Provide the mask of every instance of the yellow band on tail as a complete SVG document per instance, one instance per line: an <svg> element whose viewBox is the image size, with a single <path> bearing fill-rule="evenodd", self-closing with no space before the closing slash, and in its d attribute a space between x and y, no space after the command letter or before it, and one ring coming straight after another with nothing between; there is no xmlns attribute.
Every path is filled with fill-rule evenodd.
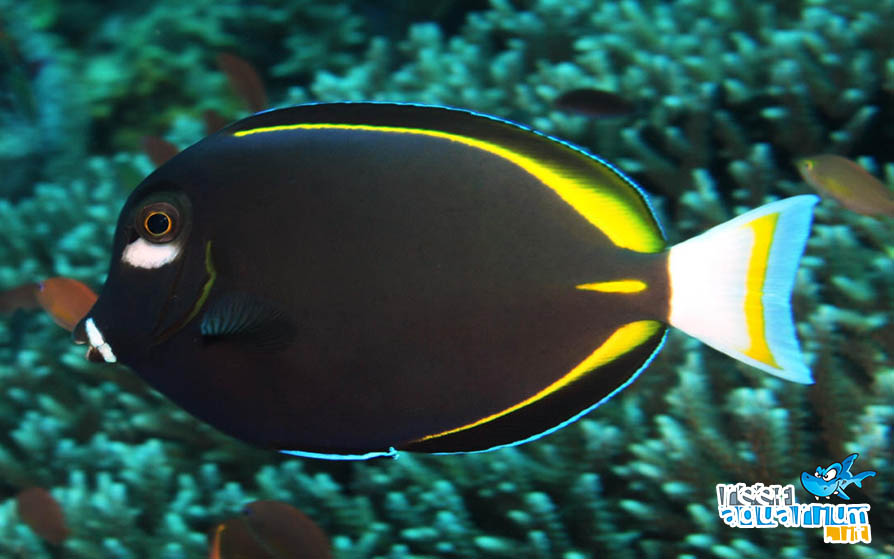
<svg viewBox="0 0 894 559"><path fill-rule="evenodd" d="M764 285L769 263L770 251L779 215L775 213L771 213L745 224L752 229L754 239L746 279L744 309L750 346L742 353L775 369L780 369L767 343L763 299Z"/></svg>

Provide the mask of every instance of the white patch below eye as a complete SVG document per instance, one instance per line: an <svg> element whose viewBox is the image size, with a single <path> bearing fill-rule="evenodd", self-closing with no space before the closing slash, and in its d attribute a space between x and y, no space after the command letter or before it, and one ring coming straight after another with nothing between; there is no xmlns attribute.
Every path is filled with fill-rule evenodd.
<svg viewBox="0 0 894 559"><path fill-rule="evenodd" d="M140 238L125 247L122 256L121 261L137 268L152 269L159 268L173 261L179 256L181 249L180 245L172 243L162 244L154 244Z"/></svg>
<svg viewBox="0 0 894 559"><path fill-rule="evenodd" d="M103 336L92 318L88 318L85 323L85 327L88 337L90 345L99 351L104 360L108 363L113 363L117 361L117 359L110 345L105 341Z"/></svg>

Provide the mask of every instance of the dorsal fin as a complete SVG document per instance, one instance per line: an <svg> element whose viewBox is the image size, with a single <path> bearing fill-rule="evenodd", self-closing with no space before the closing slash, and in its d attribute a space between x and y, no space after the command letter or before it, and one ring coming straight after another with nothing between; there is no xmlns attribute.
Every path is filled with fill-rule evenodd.
<svg viewBox="0 0 894 559"><path fill-rule="evenodd" d="M842 468L841 472L839 473L839 477L843 477L843 473L847 473L849 478L852 475L850 471L851 467L858 456L857 452L848 456L843 460L841 464Z"/></svg>
<svg viewBox="0 0 894 559"><path fill-rule="evenodd" d="M611 164L575 146L502 119L463 110L421 105L380 103L333 103L298 106L262 112L228 127L225 131L237 137L305 130L338 129L410 134L442 138L489 152L518 166L536 177L615 244L620 247L640 252L652 253L662 251L667 243L643 192L628 178Z"/></svg>

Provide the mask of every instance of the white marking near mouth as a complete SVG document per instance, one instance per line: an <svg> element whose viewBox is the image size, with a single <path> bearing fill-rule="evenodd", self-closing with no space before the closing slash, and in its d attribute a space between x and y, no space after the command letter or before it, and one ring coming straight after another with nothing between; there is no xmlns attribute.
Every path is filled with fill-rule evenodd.
<svg viewBox="0 0 894 559"><path fill-rule="evenodd" d="M98 350L107 363L115 363L117 359L110 345L105 341L103 336L94 322L93 318L88 318L85 323L86 332L91 346Z"/></svg>
<svg viewBox="0 0 894 559"><path fill-rule="evenodd" d="M164 244L152 244L141 237L125 247L123 251L121 261L135 267L147 269L154 269L159 268L173 261L179 256L181 249L181 245L172 243Z"/></svg>

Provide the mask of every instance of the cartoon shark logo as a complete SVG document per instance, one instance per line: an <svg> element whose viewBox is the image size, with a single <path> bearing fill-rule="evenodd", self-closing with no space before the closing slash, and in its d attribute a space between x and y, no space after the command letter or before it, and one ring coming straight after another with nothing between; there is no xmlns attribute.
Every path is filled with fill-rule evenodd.
<svg viewBox="0 0 894 559"><path fill-rule="evenodd" d="M806 491L814 495L817 500L821 497L829 499L831 495L837 495L843 499L850 500L844 489L851 484L856 484L857 487L862 487L862 482L865 478L877 475L875 471L865 471L855 475L850 472L851 467L859 454L855 453L845 458L841 463L834 463L825 468L818 466L814 474L802 471L801 482Z"/></svg>

